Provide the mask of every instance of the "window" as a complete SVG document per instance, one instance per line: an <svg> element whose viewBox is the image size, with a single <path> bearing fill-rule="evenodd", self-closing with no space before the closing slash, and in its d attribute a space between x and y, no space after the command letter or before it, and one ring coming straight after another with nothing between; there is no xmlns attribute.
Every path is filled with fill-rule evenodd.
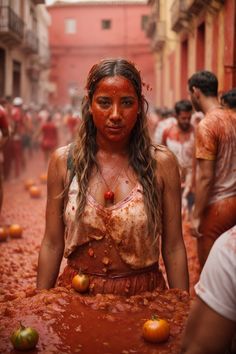
<svg viewBox="0 0 236 354"><path fill-rule="evenodd" d="M76 20L74 19L66 19L65 22L65 33L69 34L73 34L76 33Z"/></svg>
<svg viewBox="0 0 236 354"><path fill-rule="evenodd" d="M102 29L110 29L111 27L111 20L109 19L103 19L101 23Z"/></svg>
<svg viewBox="0 0 236 354"><path fill-rule="evenodd" d="M143 31L147 29L146 28L149 16L147 15L142 15L141 18L141 28Z"/></svg>

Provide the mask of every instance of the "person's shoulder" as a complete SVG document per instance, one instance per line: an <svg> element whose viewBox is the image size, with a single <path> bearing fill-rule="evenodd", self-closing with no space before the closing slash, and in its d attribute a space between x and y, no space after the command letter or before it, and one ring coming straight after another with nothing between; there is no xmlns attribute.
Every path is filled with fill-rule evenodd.
<svg viewBox="0 0 236 354"><path fill-rule="evenodd" d="M51 162L53 162L60 165L61 164L63 163L64 164L67 160L70 148L70 144L68 145L57 148L52 154L51 157Z"/></svg>
<svg viewBox="0 0 236 354"><path fill-rule="evenodd" d="M170 166L174 164L174 165L178 164L177 161L176 157L173 152L168 149L169 148L163 145L155 145L153 146L154 156L157 162L158 163L162 165L166 165Z"/></svg>
<svg viewBox="0 0 236 354"><path fill-rule="evenodd" d="M205 115L204 119L202 119L199 123L199 124L203 124L207 122L207 121L211 122L216 120L224 118L226 115L227 117L227 111L222 107L219 107L212 109L208 111Z"/></svg>
<svg viewBox="0 0 236 354"><path fill-rule="evenodd" d="M213 246L215 248L221 251L222 250L226 250L235 254L236 254L236 224L235 226L223 233L215 242ZM236 261L236 256L235 258L235 263Z"/></svg>
<svg viewBox="0 0 236 354"><path fill-rule="evenodd" d="M168 126L164 128L163 135L166 134L164 135L168 135L174 132L174 133L178 130L178 126L175 124L171 124L173 125L168 125Z"/></svg>

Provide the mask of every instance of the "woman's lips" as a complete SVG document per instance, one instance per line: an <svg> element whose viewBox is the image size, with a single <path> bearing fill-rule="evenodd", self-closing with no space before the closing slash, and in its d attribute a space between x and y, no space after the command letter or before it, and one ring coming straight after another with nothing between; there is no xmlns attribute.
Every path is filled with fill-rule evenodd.
<svg viewBox="0 0 236 354"><path fill-rule="evenodd" d="M107 126L107 128L109 131L116 132L121 130L122 128L122 126Z"/></svg>

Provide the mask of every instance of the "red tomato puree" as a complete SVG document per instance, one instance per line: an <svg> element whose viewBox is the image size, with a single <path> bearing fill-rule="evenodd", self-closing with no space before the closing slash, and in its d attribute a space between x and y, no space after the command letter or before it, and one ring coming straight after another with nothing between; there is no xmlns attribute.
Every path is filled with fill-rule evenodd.
<svg viewBox="0 0 236 354"><path fill-rule="evenodd" d="M12 349L9 337L12 331L19 326L19 322L26 326L34 327L39 332L39 342L36 348L30 353L64 353L105 354L154 353L154 351L160 353L178 353L180 346L181 335L189 309L189 297L185 292L178 290L168 290L160 292L146 293L127 298L113 295L101 295L91 296L78 294L74 290L60 287L46 291L26 290L24 298L20 298L0 304L0 353L18 353ZM167 342L160 344L146 343L142 337L142 327L145 321L154 314L165 319L170 323L170 336Z"/></svg>

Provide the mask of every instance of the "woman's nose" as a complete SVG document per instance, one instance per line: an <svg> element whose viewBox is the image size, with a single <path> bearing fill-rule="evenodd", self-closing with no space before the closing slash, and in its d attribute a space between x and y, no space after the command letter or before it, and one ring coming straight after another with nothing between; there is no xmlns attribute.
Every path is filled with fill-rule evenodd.
<svg viewBox="0 0 236 354"><path fill-rule="evenodd" d="M110 118L115 119L120 119L120 113L119 106L117 104L113 104L111 113Z"/></svg>

